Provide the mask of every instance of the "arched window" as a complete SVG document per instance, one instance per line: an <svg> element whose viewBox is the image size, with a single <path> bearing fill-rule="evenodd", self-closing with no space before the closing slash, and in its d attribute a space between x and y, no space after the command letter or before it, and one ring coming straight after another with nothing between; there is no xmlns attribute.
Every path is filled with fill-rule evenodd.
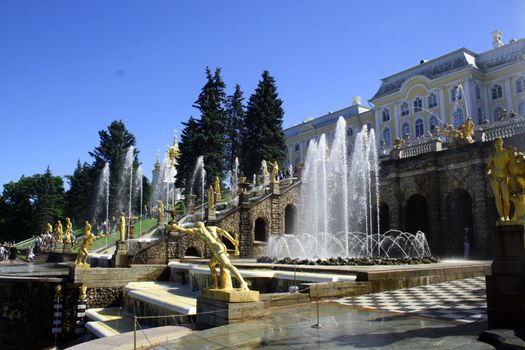
<svg viewBox="0 0 525 350"><path fill-rule="evenodd" d="M493 100L498 99L502 97L502 89L501 85L496 84L492 86L491 91L492 98Z"/></svg>
<svg viewBox="0 0 525 350"><path fill-rule="evenodd" d="M389 110L390 109L386 108L382 110L382 118L383 122L389 121L390 119L390 115Z"/></svg>
<svg viewBox="0 0 525 350"><path fill-rule="evenodd" d="M515 86L516 94L517 94L525 92L525 78L521 77L520 77L516 80L515 85Z"/></svg>
<svg viewBox="0 0 525 350"><path fill-rule="evenodd" d="M420 112L422 109L422 102L421 98L417 97L413 102L413 106L414 112Z"/></svg>
<svg viewBox="0 0 525 350"><path fill-rule="evenodd" d="M481 100L481 90L479 85L476 85L475 88L475 94L477 99L480 100Z"/></svg>
<svg viewBox="0 0 525 350"><path fill-rule="evenodd" d="M382 135L386 145L391 145L392 142L391 137L391 132L389 128L385 128L383 131L383 135Z"/></svg>
<svg viewBox="0 0 525 350"><path fill-rule="evenodd" d="M524 116L525 118L525 101L520 101L518 105L518 116L523 118Z"/></svg>
<svg viewBox="0 0 525 350"><path fill-rule="evenodd" d="M451 97L451 101L463 100L463 90L457 85L455 85L450 91Z"/></svg>
<svg viewBox="0 0 525 350"><path fill-rule="evenodd" d="M459 108L455 110L453 114L453 121L454 129L457 129L464 121L463 109Z"/></svg>
<svg viewBox="0 0 525 350"><path fill-rule="evenodd" d="M430 131L433 133L435 132L439 124L437 117L431 115L429 123L430 127Z"/></svg>
<svg viewBox="0 0 525 350"><path fill-rule="evenodd" d="M499 121L501 120L501 116L503 109L500 107L496 107L493 113L494 122L495 121Z"/></svg>
<svg viewBox="0 0 525 350"><path fill-rule="evenodd" d="M419 137L423 136L424 132L424 124L422 119L417 119L415 123L415 134L416 138Z"/></svg>
<svg viewBox="0 0 525 350"><path fill-rule="evenodd" d="M410 127L409 123L404 123L402 126L402 137L405 138L410 137Z"/></svg>
<svg viewBox="0 0 525 350"><path fill-rule="evenodd" d="M353 129L349 127L348 126L346 133L347 131L347 137L352 137L353 135Z"/></svg>
<svg viewBox="0 0 525 350"><path fill-rule="evenodd" d="M372 127L371 123L367 123L367 128L369 133L372 129Z"/></svg>
<svg viewBox="0 0 525 350"><path fill-rule="evenodd" d="M432 108L437 107L437 98L436 94L432 93L428 96L428 108Z"/></svg>
<svg viewBox="0 0 525 350"><path fill-rule="evenodd" d="M401 105L401 115L404 116L408 115L409 113L409 107L407 102L403 102Z"/></svg>

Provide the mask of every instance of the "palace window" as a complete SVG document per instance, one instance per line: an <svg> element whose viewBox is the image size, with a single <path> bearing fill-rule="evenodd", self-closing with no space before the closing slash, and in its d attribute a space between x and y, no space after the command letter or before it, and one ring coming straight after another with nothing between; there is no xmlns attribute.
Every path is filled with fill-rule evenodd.
<svg viewBox="0 0 525 350"><path fill-rule="evenodd" d="M300 149L300 145L299 144L295 144L294 149L297 153Z"/></svg>
<svg viewBox="0 0 525 350"><path fill-rule="evenodd" d="M405 138L410 137L410 127L409 123L404 123L402 126L402 137Z"/></svg>
<svg viewBox="0 0 525 350"><path fill-rule="evenodd" d="M464 121L464 117L463 110L460 108L459 108L453 112L453 121L454 129L457 129Z"/></svg>
<svg viewBox="0 0 525 350"><path fill-rule="evenodd" d="M389 128L387 128L383 130L383 135L382 135L386 145L388 146L391 145L392 142L391 137L391 132Z"/></svg>
<svg viewBox="0 0 525 350"><path fill-rule="evenodd" d="M439 124L437 117L431 115L429 123L430 127L430 130L432 133L435 132Z"/></svg>
<svg viewBox="0 0 525 350"><path fill-rule="evenodd" d="M432 93L428 96L428 108L432 108L437 107L437 98L436 94Z"/></svg>
<svg viewBox="0 0 525 350"><path fill-rule="evenodd" d="M421 98L417 97L413 102L414 113L415 112L420 112L422 109L422 102Z"/></svg>
<svg viewBox="0 0 525 350"><path fill-rule="evenodd" d="M525 117L525 101L520 101L518 105L518 116L522 118Z"/></svg>
<svg viewBox="0 0 525 350"><path fill-rule="evenodd" d="M492 86L491 90L492 98L493 100L498 99L502 97L502 89L501 85L497 85Z"/></svg>
<svg viewBox="0 0 525 350"><path fill-rule="evenodd" d="M424 124L422 119L417 119L415 123L415 134L416 138L423 136L424 132Z"/></svg>
<svg viewBox="0 0 525 350"><path fill-rule="evenodd" d="M497 109L496 107L493 114L494 120L495 121L499 121L501 120L501 116L503 109L501 107L497 107Z"/></svg>
<svg viewBox="0 0 525 350"><path fill-rule="evenodd" d="M456 85L450 90L451 98L451 99L453 102L458 100L462 100L463 98L463 90L458 87L460 86Z"/></svg>
<svg viewBox="0 0 525 350"><path fill-rule="evenodd" d="M515 85L516 94L523 93L525 90L525 78L521 77L516 80Z"/></svg>
<svg viewBox="0 0 525 350"><path fill-rule="evenodd" d="M409 107L407 102L403 102L401 105L401 115L404 116L408 115L409 113Z"/></svg>
<svg viewBox="0 0 525 350"><path fill-rule="evenodd" d="M367 129L369 133L372 129L372 127L371 123L367 123Z"/></svg>
<svg viewBox="0 0 525 350"><path fill-rule="evenodd" d="M390 115L389 110L390 109L386 108L382 110L382 118L383 122L389 121L390 119Z"/></svg>
<svg viewBox="0 0 525 350"><path fill-rule="evenodd" d="M347 137L352 137L353 135L353 129L349 127L348 126L346 133L347 133Z"/></svg>

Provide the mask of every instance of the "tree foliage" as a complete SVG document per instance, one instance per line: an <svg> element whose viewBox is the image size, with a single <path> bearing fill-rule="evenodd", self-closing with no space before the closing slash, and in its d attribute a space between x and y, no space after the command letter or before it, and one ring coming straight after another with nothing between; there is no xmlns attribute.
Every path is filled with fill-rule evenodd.
<svg viewBox="0 0 525 350"><path fill-rule="evenodd" d="M225 157L227 169L233 169L235 160L235 158L240 157L241 135L243 128L244 108L243 103L244 97L239 85L237 84L235 87L234 93L227 98L226 110L227 122L227 128L225 133L226 143L226 153Z"/></svg>
<svg viewBox="0 0 525 350"><path fill-rule="evenodd" d="M245 175L249 176L258 172L262 160L275 161L281 164L285 161L285 148L284 135L282 129L283 118L284 112L282 108L282 101L278 96L277 89L274 78L270 76L269 71L264 71L256 89L249 99L244 119L241 146L241 160L240 164Z"/></svg>
<svg viewBox="0 0 525 350"><path fill-rule="evenodd" d="M187 185L192 175L197 158L202 154L201 144L202 146L202 139L200 122L192 117L190 117L188 121L182 123L185 127L182 132L179 147L181 152L181 156L179 160L179 165L177 169L177 187L184 188L188 191L191 189L187 188Z"/></svg>

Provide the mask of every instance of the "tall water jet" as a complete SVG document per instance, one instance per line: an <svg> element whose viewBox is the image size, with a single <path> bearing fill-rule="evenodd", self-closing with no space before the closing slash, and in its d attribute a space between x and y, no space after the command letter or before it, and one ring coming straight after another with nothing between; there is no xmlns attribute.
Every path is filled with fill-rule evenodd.
<svg viewBox="0 0 525 350"><path fill-rule="evenodd" d="M103 208L105 209L105 217L106 223L109 223L109 194L110 174L110 170L109 163L105 163L98 180L96 200L95 201L95 216L92 220L92 222L98 221L99 217L102 213ZM103 207L103 202L105 204Z"/></svg>
<svg viewBox="0 0 525 350"><path fill-rule="evenodd" d="M384 234L380 234L379 209L379 167L375 132L364 126L356 136L352 154L349 158L349 143L346 137L346 124L344 119L340 118L337 123L334 137L330 145L324 134L318 140L312 139L308 146L305 164L301 178L302 182L299 207L299 221L302 225L300 234L271 235L267 247L268 256L282 257L286 256L304 258L352 257L369 257L374 255L382 257L418 257L431 255L423 232L412 234L392 230Z"/></svg>
<svg viewBox="0 0 525 350"><path fill-rule="evenodd" d="M201 205L201 220L204 220L205 212L204 204L205 202L205 195L206 193L205 188L206 180L205 182L206 172L204 166L204 160L203 156L199 156L196 163L192 176L190 183L190 188L189 190L190 196L199 196L200 191ZM196 186L196 180L199 179L199 187ZM199 191L194 190L195 186Z"/></svg>
<svg viewBox="0 0 525 350"><path fill-rule="evenodd" d="M136 170L135 173L135 198L139 198L139 206L140 204L139 211L140 214L139 219L140 219L139 224L139 234L141 234L141 228L143 212L143 176L142 167L143 166L139 165Z"/></svg>

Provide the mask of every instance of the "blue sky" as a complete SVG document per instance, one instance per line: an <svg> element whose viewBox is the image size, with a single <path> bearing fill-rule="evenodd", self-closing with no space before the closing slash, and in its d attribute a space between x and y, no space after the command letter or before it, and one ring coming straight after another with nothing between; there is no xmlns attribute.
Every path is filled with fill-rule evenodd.
<svg viewBox="0 0 525 350"><path fill-rule="evenodd" d="M3 132L0 138L0 184L44 171L49 164L55 175L71 174L78 160L91 162L88 152L98 145L98 131L107 127L113 119L122 119L136 138L145 174L150 176L157 148L163 151L172 139L173 128L182 129L180 123L199 113L192 107L204 83L204 67L221 67L229 94L238 82L248 100L265 68L275 77L285 112L284 126L289 127L308 117L313 117L348 106L353 95L361 95L364 101L372 97L379 86L381 78L416 65L422 59L431 59L461 47L481 52L491 48L491 32L496 29L503 31L505 41L525 37L525 1L285 1L281 0L249 1L141 1L93 0L89 1L51 0L44 1L2 0L0 4L0 120Z"/></svg>

